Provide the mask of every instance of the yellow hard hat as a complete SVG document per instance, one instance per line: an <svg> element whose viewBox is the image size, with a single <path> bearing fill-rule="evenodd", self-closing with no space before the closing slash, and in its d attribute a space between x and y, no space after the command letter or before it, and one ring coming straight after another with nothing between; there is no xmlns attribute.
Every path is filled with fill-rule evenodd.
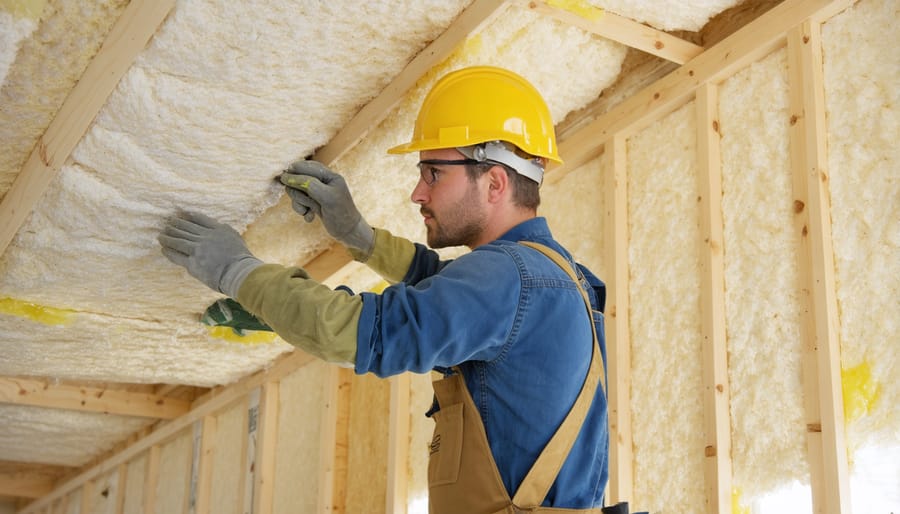
<svg viewBox="0 0 900 514"><path fill-rule="evenodd" d="M427 150L464 147L492 141L504 141L512 144L525 153L562 163L557 151L554 127L549 111L539 92L521 76L501 68L485 66L477 66L461 69L447 74L436 83L424 100L416 120L411 141L389 149L388 153L396 154Z"/></svg>

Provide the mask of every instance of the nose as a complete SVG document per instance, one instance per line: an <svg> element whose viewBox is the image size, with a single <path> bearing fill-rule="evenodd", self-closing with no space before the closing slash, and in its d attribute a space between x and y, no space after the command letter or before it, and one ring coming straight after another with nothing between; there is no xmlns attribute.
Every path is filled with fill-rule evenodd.
<svg viewBox="0 0 900 514"><path fill-rule="evenodd" d="M424 205L427 201L430 188L421 177L412 192L410 197L412 202L417 204Z"/></svg>

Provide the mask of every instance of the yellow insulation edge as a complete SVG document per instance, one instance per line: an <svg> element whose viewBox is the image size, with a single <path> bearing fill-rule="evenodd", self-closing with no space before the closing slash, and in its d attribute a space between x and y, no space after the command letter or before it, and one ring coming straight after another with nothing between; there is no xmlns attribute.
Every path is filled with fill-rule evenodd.
<svg viewBox="0 0 900 514"><path fill-rule="evenodd" d="M589 21L598 21L604 14L604 9L593 6L582 0L545 0L545 3L549 6L561 9L572 13Z"/></svg>
<svg viewBox="0 0 900 514"><path fill-rule="evenodd" d="M46 4L46 0L0 0L0 11L4 11L9 13L16 17L23 18L38 19L43 11Z"/></svg>
<svg viewBox="0 0 900 514"><path fill-rule="evenodd" d="M842 389L845 412L845 419L848 424L867 415L872 411L880 396L881 384L872 377L871 363L865 361L855 367L842 369Z"/></svg>
<svg viewBox="0 0 900 514"><path fill-rule="evenodd" d="M262 331L246 331L243 336L239 334L230 327L224 326L207 327L210 336L230 342L250 345L255 344L268 344L274 342L277 336L274 332Z"/></svg>
<svg viewBox="0 0 900 514"><path fill-rule="evenodd" d="M70 323L76 314L76 311L45 306L29 302L6 297L7 298L0 298L0 313L2 313L33 320L48 325L64 325Z"/></svg>
<svg viewBox="0 0 900 514"><path fill-rule="evenodd" d="M751 510L750 507L746 506L741 503L741 499L743 494L740 488L733 488L732 493L732 506L731 510L732 514L751 514Z"/></svg>

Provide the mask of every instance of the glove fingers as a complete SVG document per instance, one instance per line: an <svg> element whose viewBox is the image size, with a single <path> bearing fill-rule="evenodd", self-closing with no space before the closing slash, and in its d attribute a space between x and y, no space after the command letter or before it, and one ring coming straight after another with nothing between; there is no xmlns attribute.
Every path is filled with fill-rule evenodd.
<svg viewBox="0 0 900 514"><path fill-rule="evenodd" d="M196 232L182 229L177 226L173 223L165 227L162 234L175 238L182 239L195 242L201 240L201 235ZM192 226L191 229L196 229L196 226Z"/></svg>
<svg viewBox="0 0 900 514"><path fill-rule="evenodd" d="M292 206L297 213L304 216L307 221L312 221L316 216L321 214L321 205L303 191L298 190L287 187L286 192L292 200Z"/></svg>
<svg viewBox="0 0 900 514"><path fill-rule="evenodd" d="M187 268L190 257L187 255L170 247L163 246L162 251L163 255L169 260L175 264Z"/></svg>
<svg viewBox="0 0 900 514"><path fill-rule="evenodd" d="M315 178L327 184L335 178L340 176L332 171L322 163L314 160L303 160L292 163L286 172L291 174L300 175L307 175Z"/></svg>
<svg viewBox="0 0 900 514"><path fill-rule="evenodd" d="M194 253L194 248L197 246L195 242L164 234L159 234L158 240L162 247L164 253L168 252L176 252L184 256L185 260ZM169 254L165 254L168 258Z"/></svg>

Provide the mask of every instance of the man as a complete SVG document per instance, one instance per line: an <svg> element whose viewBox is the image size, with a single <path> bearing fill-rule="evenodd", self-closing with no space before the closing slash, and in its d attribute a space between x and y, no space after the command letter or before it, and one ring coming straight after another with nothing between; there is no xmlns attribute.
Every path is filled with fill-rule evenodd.
<svg viewBox="0 0 900 514"><path fill-rule="evenodd" d="M532 509L536 512L598 512L607 478L608 435L606 398L603 390L605 349L602 326L603 284L573 259L552 237L545 219L537 217L538 191L548 159L559 161L551 116L539 93L519 75L493 67L472 67L451 73L439 80L422 104L411 142L388 150L392 153L419 152L420 179L410 198L419 205L431 248L465 245L472 251L452 261L441 261L433 250L370 227L356 209L343 178L316 161L295 162L281 177L296 210L310 222L318 215L331 235L347 246L351 253L394 284L380 294L335 292L310 279L302 269L262 263L249 252L236 231L201 214L185 214L171 221L160 236L164 254L210 287L236 299L289 342L328 361L352 364L357 372L387 376L407 371L444 373L445 379L434 383L436 400L429 414L437 421L429 465L430 510L434 513L496 513Z"/></svg>

